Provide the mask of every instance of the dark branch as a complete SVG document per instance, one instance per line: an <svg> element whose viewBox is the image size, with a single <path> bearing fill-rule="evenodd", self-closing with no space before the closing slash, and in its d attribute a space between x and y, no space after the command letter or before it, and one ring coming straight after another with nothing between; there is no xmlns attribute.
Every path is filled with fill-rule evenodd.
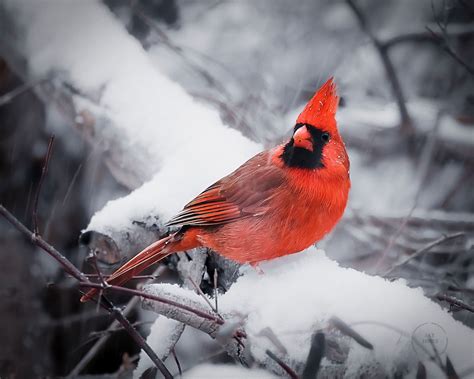
<svg viewBox="0 0 474 379"><path fill-rule="evenodd" d="M44 160L41 174L35 196L32 215L33 219L33 228L34 234L39 234L37 215L37 211L38 205L42 184L47 173L48 167L52 152L55 137L56 136L52 135L49 141L47 151Z"/></svg>
<svg viewBox="0 0 474 379"><path fill-rule="evenodd" d="M456 239L460 237L464 237L466 234L461 232L446 236L444 236L428 244L400 262L396 264L384 273L383 276L386 276L390 274L397 268L416 258L429 251L434 247L444 243L451 240Z"/></svg>
<svg viewBox="0 0 474 379"><path fill-rule="evenodd" d="M345 335L346 335L352 338L358 343L362 346L368 349L373 350L373 345L369 342L346 323L337 317L333 316L330 320L330 324L335 328Z"/></svg>
<svg viewBox="0 0 474 379"><path fill-rule="evenodd" d="M0 205L0 214L8 220L14 227L31 240L31 242L39 247L56 260L63 268L65 272L72 276L80 282L86 284L95 285L65 257L38 234L32 232L17 219L2 205ZM156 366L167 379L173 378L171 374L161 360L157 356L141 335L136 331L120 310L113 305L107 298L103 297L100 305L106 309L122 326L134 340L140 348L144 350Z"/></svg>
<svg viewBox="0 0 474 379"><path fill-rule="evenodd" d="M346 0L346 2L353 12L356 17L361 28L367 35L377 51L382 61L387 77L390 82L392 89L392 91L398 106L401 120L400 128L403 133L408 136L414 134L414 129L406 104L406 100L394 66L390 58L386 47L373 32L368 23L365 16L361 10L356 4L354 0Z"/></svg>
<svg viewBox="0 0 474 379"><path fill-rule="evenodd" d="M297 379L299 378L292 368L291 368L284 362L273 353L269 350L266 350L266 354L273 360L293 379Z"/></svg>
<svg viewBox="0 0 474 379"><path fill-rule="evenodd" d="M174 301L160 296L150 294L142 291L118 286L109 285L105 288L102 284L94 283L88 281L84 281L79 284L83 287L101 289L105 291L113 291L125 293L156 301L165 304L169 305L194 314L205 319L212 321L219 325L223 325L224 321L219 317L211 314Z"/></svg>
<svg viewBox="0 0 474 379"><path fill-rule="evenodd" d="M474 307L471 306L465 303L460 300L450 296L443 294L439 294L435 297L439 300L448 302L450 304L469 311L474 313Z"/></svg>

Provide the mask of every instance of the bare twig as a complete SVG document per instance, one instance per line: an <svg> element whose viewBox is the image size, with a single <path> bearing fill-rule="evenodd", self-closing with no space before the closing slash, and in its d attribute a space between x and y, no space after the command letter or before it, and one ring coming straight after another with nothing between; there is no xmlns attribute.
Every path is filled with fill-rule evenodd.
<svg viewBox="0 0 474 379"><path fill-rule="evenodd" d="M218 312L218 274L217 269L214 269L213 282L214 292L215 304L215 308L217 314Z"/></svg>
<svg viewBox="0 0 474 379"><path fill-rule="evenodd" d="M88 364L96 355L105 344L109 338L112 333L108 333L109 331L113 331L117 329L120 325L118 321L114 320L104 332L105 334L101 336L99 340L95 343L81 359L72 370L67 377L76 377L85 369ZM139 297L133 297L122 312L126 316L132 311L139 302Z"/></svg>
<svg viewBox="0 0 474 379"><path fill-rule="evenodd" d="M82 283L94 284L64 256L52 246L48 243L37 233L32 232L18 220L4 207L0 204L0 214L10 222L14 227L31 240L31 242L39 247L47 253L59 263L67 273ZM128 320L124 316L121 311L112 304L107 298L103 297L101 304L124 328L132 338L147 354L153 362L166 378L172 378L171 374L163 363L156 355L140 334L135 330Z"/></svg>
<svg viewBox="0 0 474 379"><path fill-rule="evenodd" d="M34 201L32 214L33 218L33 230L35 234L39 234L37 215L37 211L40 193L43 181L47 173L48 167L52 152L55 137L56 136L52 135L49 141L47 151L44 160L41 174L40 178L36 192Z"/></svg>
<svg viewBox="0 0 474 379"><path fill-rule="evenodd" d="M269 350L266 350L266 354L273 360L293 379L297 379L299 378L298 376L292 368L290 367L283 361L273 353Z"/></svg>
<svg viewBox="0 0 474 379"><path fill-rule="evenodd" d="M111 334L107 333L102 336L89 350L80 360L69 374L68 377L74 377L80 374L92 359L105 344L109 338ZM140 298L133 296L129 301L123 311L122 311L125 316L128 316L140 301ZM150 279L145 283L150 283L153 279L160 275L160 271L164 270L164 266L159 266L152 275L152 279ZM105 331L115 330L119 325L118 320L114 320Z"/></svg>
<svg viewBox="0 0 474 379"><path fill-rule="evenodd" d="M47 80L43 78L43 79L31 81L23 84L9 92L1 96L0 97L0 107L5 105L12 101L14 98L32 89L38 85L41 84Z"/></svg>
<svg viewBox="0 0 474 379"><path fill-rule="evenodd" d="M149 279L154 280L158 278L158 276L156 275L137 275L132 277L131 276L130 280L147 280ZM85 274L86 277L90 279L91 278L99 278L99 275L97 274ZM101 274L102 277L106 280L112 275Z"/></svg>
<svg viewBox="0 0 474 379"><path fill-rule="evenodd" d="M403 133L407 136L414 134L414 130L411 118L408 111L404 94L394 66L390 58L386 47L373 32L368 23L365 16L354 0L346 0L346 2L353 12L356 17L361 28L367 35L371 41L378 53L384 66L387 77L390 82L392 89L392 91L398 106L401 120L400 126Z"/></svg>
<svg viewBox="0 0 474 379"><path fill-rule="evenodd" d="M445 301L460 308L467 310L474 313L474 307L471 306L465 303L460 300L445 294L437 294L436 297L438 300Z"/></svg>
<svg viewBox="0 0 474 379"><path fill-rule="evenodd" d="M324 333L319 331L313 336L311 346L306 363L302 376L302 379L312 379L316 378L319 370L321 361L325 353L325 337Z"/></svg>
<svg viewBox="0 0 474 379"><path fill-rule="evenodd" d="M452 49L448 40L448 36L446 24L443 25L437 17L434 2L432 1L431 3L433 15L434 15L436 23L442 35L434 32L433 29L428 26L426 26L427 31L431 33L433 37L446 52L464 68L472 75L474 75L474 67L471 66L460 57L457 52Z"/></svg>
<svg viewBox="0 0 474 379"><path fill-rule="evenodd" d="M112 291L124 293L137 296L175 307L180 309L194 314L200 317L214 322L220 325L224 324L224 321L219 317L184 304L181 304L175 301L156 295L150 294L146 292L142 291L114 285L108 285L105 289L102 284L94 283L87 281L83 281L79 284L83 287L90 288L104 289L102 290L107 291Z"/></svg>
<svg viewBox="0 0 474 379"><path fill-rule="evenodd" d="M215 312L218 316L222 318L218 313L216 309L211 303L210 301L201 289L191 277L192 276L187 276L188 280L189 280L196 291L204 300L209 306L213 312Z"/></svg>
<svg viewBox="0 0 474 379"><path fill-rule="evenodd" d="M450 359L449 360L449 356L446 356L446 374L448 379L459 379L460 377L457 373Z"/></svg>
<svg viewBox="0 0 474 379"><path fill-rule="evenodd" d="M400 262L394 265L381 276L386 276L390 274L397 268L418 257L432 249L434 247L457 238L465 236L465 233L461 233L451 234L453 235L444 236L434 241L422 248L417 251Z"/></svg>
<svg viewBox="0 0 474 379"><path fill-rule="evenodd" d="M436 33L431 29L431 28L427 27L426 28L433 36L433 37L446 52L464 68L472 75L474 75L474 68L472 67L466 62L453 50L448 42L445 37L443 37Z"/></svg>
<svg viewBox="0 0 474 379"><path fill-rule="evenodd" d="M334 315L330 320L330 324L335 328L339 330L342 333L352 338L358 343L362 346L368 349L373 350L373 345L369 342L346 323Z"/></svg>
<svg viewBox="0 0 474 379"><path fill-rule="evenodd" d="M418 363L418 364L416 376L416 379L426 379L427 377L426 369L424 365L420 360Z"/></svg>
<svg viewBox="0 0 474 379"><path fill-rule="evenodd" d="M407 42L421 42L438 43L438 39L431 33L427 30L423 30L419 31L416 31L400 34L387 39L383 43L384 47L388 49L399 44ZM474 34L474 26L469 24L451 24L449 32L447 31L445 36L448 38L457 38L467 36ZM430 28L429 24L427 27Z"/></svg>
<svg viewBox="0 0 474 379"><path fill-rule="evenodd" d="M288 354L287 350L281 341L270 327L265 327L256 335L265 337L283 354Z"/></svg>
<svg viewBox="0 0 474 379"><path fill-rule="evenodd" d="M436 145L437 138L443 112L439 111L432 131L426 143L418 166L419 176L418 188L414 198L412 207L400 224L396 231L391 237L387 245L376 263L376 271L380 268L381 264L383 264L388 253L405 228L409 219L412 215L418 205L419 200L431 166Z"/></svg>
<svg viewBox="0 0 474 379"><path fill-rule="evenodd" d="M171 351L177 367L178 368L179 376L182 377L183 371L177 355L174 346L173 349Z"/></svg>

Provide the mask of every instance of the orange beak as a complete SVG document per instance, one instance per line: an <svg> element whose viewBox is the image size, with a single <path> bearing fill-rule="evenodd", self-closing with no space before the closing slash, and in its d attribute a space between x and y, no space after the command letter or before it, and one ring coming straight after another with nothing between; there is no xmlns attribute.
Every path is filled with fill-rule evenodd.
<svg viewBox="0 0 474 379"><path fill-rule="evenodd" d="M312 152L313 150L313 144L312 137L305 124L299 128L296 131L293 136L294 142L294 146L297 147L303 148Z"/></svg>

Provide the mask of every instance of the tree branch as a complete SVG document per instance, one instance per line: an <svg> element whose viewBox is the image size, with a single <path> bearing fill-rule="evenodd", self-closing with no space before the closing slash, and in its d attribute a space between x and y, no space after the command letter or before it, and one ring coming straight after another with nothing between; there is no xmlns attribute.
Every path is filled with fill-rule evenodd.
<svg viewBox="0 0 474 379"><path fill-rule="evenodd" d="M373 32L368 23L365 16L361 10L356 4L354 0L346 0L346 2L353 12L362 30L366 33L380 56L382 62L388 79L391 85L393 94L398 105L401 121L400 126L403 133L407 136L414 134L413 124L406 105L406 100L395 68L390 58L386 47Z"/></svg>
<svg viewBox="0 0 474 379"><path fill-rule="evenodd" d="M95 285L64 256L52 246L43 239L39 234L32 232L10 213L4 206L0 204L0 214L5 218L18 230L33 243L47 253L59 263L68 274L72 276L80 282L92 285ZM101 304L124 328L132 338L149 356L159 370L167 378L173 378L171 374L163 363L156 355L140 334L135 330L128 320L124 316L121 311L112 304L107 298L103 297Z"/></svg>

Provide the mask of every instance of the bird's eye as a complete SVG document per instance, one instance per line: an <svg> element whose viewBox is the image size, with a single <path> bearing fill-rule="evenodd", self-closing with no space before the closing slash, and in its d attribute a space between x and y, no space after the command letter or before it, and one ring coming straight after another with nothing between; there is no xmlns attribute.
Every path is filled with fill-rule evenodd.
<svg viewBox="0 0 474 379"><path fill-rule="evenodd" d="M330 140L330 136L329 133L326 132L322 134L321 137L322 141L324 142L328 142Z"/></svg>

